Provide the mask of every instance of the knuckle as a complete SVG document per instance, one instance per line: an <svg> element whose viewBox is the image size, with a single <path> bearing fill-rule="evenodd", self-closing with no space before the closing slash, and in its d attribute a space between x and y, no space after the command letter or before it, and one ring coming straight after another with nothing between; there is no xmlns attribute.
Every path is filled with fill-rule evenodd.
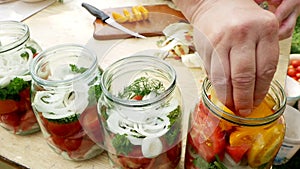
<svg viewBox="0 0 300 169"><path fill-rule="evenodd" d="M268 12L268 14L267 12L264 18L263 23L261 23L263 26L263 30L265 30L265 32L269 32L269 34L273 34L278 32L279 26L279 25L278 21L274 14Z"/></svg>
<svg viewBox="0 0 300 169"><path fill-rule="evenodd" d="M263 79L269 80L271 76L272 78L275 73L277 68L277 65L273 65L269 64L268 65L264 65L266 66L261 70L263 71L257 72L257 74L258 78Z"/></svg>
<svg viewBox="0 0 300 169"><path fill-rule="evenodd" d="M245 89L243 88L248 88L254 84L255 80L255 74L243 73L237 73L233 76L232 77L232 85L236 88Z"/></svg>

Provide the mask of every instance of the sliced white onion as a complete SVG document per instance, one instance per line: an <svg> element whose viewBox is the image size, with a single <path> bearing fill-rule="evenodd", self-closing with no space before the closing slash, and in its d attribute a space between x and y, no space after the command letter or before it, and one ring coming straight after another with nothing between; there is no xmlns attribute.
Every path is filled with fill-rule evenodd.
<svg viewBox="0 0 300 169"><path fill-rule="evenodd" d="M118 113L116 112L114 112L110 114L107 120L107 124L109 129L110 129L111 132L121 134L121 135L125 134L132 135L131 128L120 126L121 122L121 118L122 119Z"/></svg>
<svg viewBox="0 0 300 169"><path fill-rule="evenodd" d="M150 92L149 94L144 96L142 99L143 100L148 100L156 97L157 95L158 94L154 92Z"/></svg>
<svg viewBox="0 0 300 169"><path fill-rule="evenodd" d="M130 136L127 136L127 137L132 144L135 145L142 145L143 139L145 138L139 138L132 136L128 135Z"/></svg>
<svg viewBox="0 0 300 169"><path fill-rule="evenodd" d="M11 54L10 56L0 56L0 86L3 87L4 87L9 84L8 82L14 78L18 76L21 76L28 73L29 71L29 66L28 66L32 59L32 53L30 50L26 51L29 52L29 56L28 60L25 60L25 59L21 57L21 53L25 51L22 51Z"/></svg>
<svg viewBox="0 0 300 169"><path fill-rule="evenodd" d="M79 114L83 112L88 105L88 97L87 90L83 85L81 88L82 91L78 91L78 89L73 91L40 91L36 92L35 99L34 97L33 106L38 110L36 111L42 112L42 113L45 118L52 119L58 119L67 117L75 114ZM66 100L71 92L74 92L73 97L73 98L67 101Z"/></svg>
<svg viewBox="0 0 300 169"><path fill-rule="evenodd" d="M162 143L158 137L148 137L144 139L143 139L141 148L142 150L143 156L147 158L152 158L157 156L162 153L163 148L163 144Z"/></svg>

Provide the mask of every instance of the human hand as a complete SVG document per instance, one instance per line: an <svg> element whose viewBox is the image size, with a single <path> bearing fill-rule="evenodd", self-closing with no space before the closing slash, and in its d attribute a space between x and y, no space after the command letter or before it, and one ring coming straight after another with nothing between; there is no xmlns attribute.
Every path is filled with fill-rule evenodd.
<svg viewBox="0 0 300 169"><path fill-rule="evenodd" d="M279 56L279 48L278 31L279 27L277 19L274 14L261 8L252 0L226 0L208 1L209 0L198 3L198 7L193 6L194 11L188 10L185 16L190 16L190 20L194 27L194 42L197 50L203 60L209 78L216 91L217 97L225 104L229 107L234 109L243 116L248 115L254 107L259 105L264 98L269 88L270 83L276 70ZM196 0L187 0L191 2Z"/></svg>
<svg viewBox="0 0 300 169"><path fill-rule="evenodd" d="M278 20L280 25L279 34L279 38L280 40L285 39L291 36L292 36L296 22L298 15L299 17L300 11L300 0L269 0L267 1L270 6L276 8L271 10L276 16ZM263 2L265 1L263 0L254 0L259 4Z"/></svg>

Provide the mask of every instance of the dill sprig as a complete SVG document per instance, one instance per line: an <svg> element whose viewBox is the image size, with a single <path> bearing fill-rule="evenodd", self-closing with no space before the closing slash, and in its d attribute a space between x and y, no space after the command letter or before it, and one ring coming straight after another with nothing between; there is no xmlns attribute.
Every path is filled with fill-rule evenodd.
<svg viewBox="0 0 300 169"><path fill-rule="evenodd" d="M135 96L145 96L151 93L152 92L158 93L158 94L165 90L163 85L162 82L157 79L148 78L144 77L139 77L141 78L136 79L132 84L124 88L123 93L119 93L119 97L122 98L132 99Z"/></svg>

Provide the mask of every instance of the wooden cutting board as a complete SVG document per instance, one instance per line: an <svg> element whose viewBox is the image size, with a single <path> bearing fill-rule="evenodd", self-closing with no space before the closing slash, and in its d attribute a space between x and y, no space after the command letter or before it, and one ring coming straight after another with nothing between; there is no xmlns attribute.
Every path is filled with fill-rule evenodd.
<svg viewBox="0 0 300 169"><path fill-rule="evenodd" d="M122 23L121 25L135 32L137 32L147 37L153 36L157 36L162 35L162 31L163 31L165 27L173 23L182 22L187 22L187 20L181 12L172 8L165 4L155 5L144 6L149 12L149 19L147 20L135 22L131 22ZM103 22L99 19L94 20L94 32L93 37L98 40L121 39L128 38L132 38L132 36L125 33ZM132 7L123 7L121 8L116 8L102 9L105 13L112 17L112 12L117 12L123 15L123 9L125 8L132 13L131 10Z"/></svg>

